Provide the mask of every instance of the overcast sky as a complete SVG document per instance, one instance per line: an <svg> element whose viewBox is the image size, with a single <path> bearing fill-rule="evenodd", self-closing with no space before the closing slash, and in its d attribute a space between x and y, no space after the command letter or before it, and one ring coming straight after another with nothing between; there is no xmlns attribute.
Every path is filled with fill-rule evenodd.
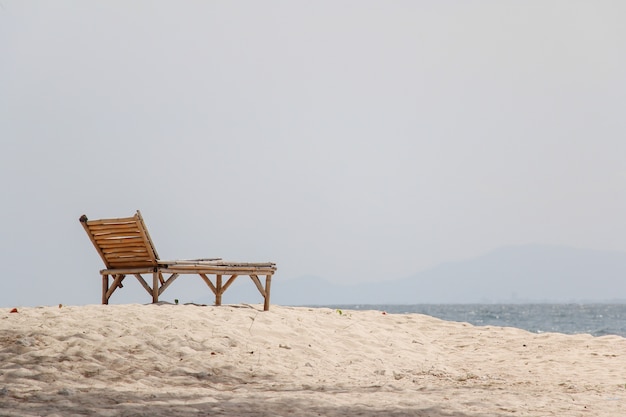
<svg viewBox="0 0 626 417"><path fill-rule="evenodd" d="M3 185L0 209L0 306L99 303L101 261L77 220L82 213L91 218L130 216L140 208L162 259L219 256L234 261L276 261L279 269L274 282L313 274L341 284L402 278L444 262L468 259L507 245L537 243L626 252L626 1L314 1L0 1L0 177Z"/></svg>

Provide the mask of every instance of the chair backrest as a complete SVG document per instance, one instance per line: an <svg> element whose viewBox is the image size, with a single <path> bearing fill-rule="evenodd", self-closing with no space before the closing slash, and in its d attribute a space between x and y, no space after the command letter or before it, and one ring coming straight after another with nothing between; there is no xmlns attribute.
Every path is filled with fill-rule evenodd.
<svg viewBox="0 0 626 417"><path fill-rule="evenodd" d="M133 217L109 219L89 220L85 215L81 216L80 221L102 259L108 269L114 269L157 266L159 257L139 211Z"/></svg>

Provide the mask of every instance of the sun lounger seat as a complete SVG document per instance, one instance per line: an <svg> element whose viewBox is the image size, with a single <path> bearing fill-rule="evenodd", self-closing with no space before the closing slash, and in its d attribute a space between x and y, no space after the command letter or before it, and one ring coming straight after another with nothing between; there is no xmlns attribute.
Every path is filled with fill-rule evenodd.
<svg viewBox="0 0 626 417"><path fill-rule="evenodd" d="M140 212L138 210L134 216L125 218L90 220L84 215L80 217L80 221L107 268L100 271L102 278L102 304L108 304L110 298L116 289L122 287L122 282L126 276L133 275L152 297L153 303L157 303L161 294L182 274L196 274L203 279L215 295L215 305L221 305L222 295L238 276L245 275L250 277L264 298L264 310L269 311L271 279L276 270L275 263L258 263L230 262L217 258L185 260L160 260ZM152 285L148 284L142 274L152 274ZM265 276L265 285L263 286L258 276ZM224 281L223 276L229 277Z"/></svg>

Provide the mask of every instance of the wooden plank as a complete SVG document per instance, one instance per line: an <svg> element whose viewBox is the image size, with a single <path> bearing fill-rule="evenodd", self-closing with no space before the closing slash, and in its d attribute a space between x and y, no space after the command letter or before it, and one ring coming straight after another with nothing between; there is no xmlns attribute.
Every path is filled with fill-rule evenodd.
<svg viewBox="0 0 626 417"><path fill-rule="evenodd" d="M153 272L154 268L151 266L142 266L144 267L139 267L133 268L135 267L121 268L111 268L105 269L100 271L101 274L107 274L111 275L118 274L137 274L148 273Z"/></svg>
<svg viewBox="0 0 626 417"><path fill-rule="evenodd" d="M269 268L252 268L220 267L212 267L214 268L206 267L189 268L173 267L169 267L167 268L161 268L163 272L172 273L190 274L193 273L202 273L212 275L222 274L233 275L233 274L240 275L245 275L256 274L263 275L272 274L277 270Z"/></svg>
<svg viewBox="0 0 626 417"><path fill-rule="evenodd" d="M103 248L102 248L105 253L133 252L146 253L147 253L145 246L141 246L135 245L131 246L129 245L125 245L123 246L111 246Z"/></svg>
<svg viewBox="0 0 626 417"><path fill-rule="evenodd" d="M120 251L116 252L105 252L105 254L109 260L116 259L126 258L127 259L133 257L131 258L138 259L149 259L149 256L144 252L137 252Z"/></svg>
<svg viewBox="0 0 626 417"><path fill-rule="evenodd" d="M125 253L129 255L135 255L142 256L151 257L149 256L150 254L144 249L146 248L142 249L131 247L127 247L123 248L106 248L108 249L112 249L116 251L110 252L112 257L117 255L115 254L121 254Z"/></svg>
<svg viewBox="0 0 626 417"><path fill-rule="evenodd" d="M108 244L104 244L100 246L104 250L115 250L119 251L121 250L125 250L129 252L141 252L149 254L149 249L142 245L135 241L136 242L131 242Z"/></svg>
<svg viewBox="0 0 626 417"><path fill-rule="evenodd" d="M132 240L111 240L99 242L98 246L102 249L121 248L142 248L147 251L147 249L143 243L143 242Z"/></svg>
<svg viewBox="0 0 626 417"><path fill-rule="evenodd" d="M136 221L132 223L115 223L103 225L89 225L90 230L91 230L95 233L99 233L103 231L118 230L122 231L133 230L139 230Z"/></svg>
<svg viewBox="0 0 626 417"><path fill-rule="evenodd" d="M88 220L84 215L85 222L89 227L93 226L113 224L122 223L135 223L137 219L133 216L134 217L118 218L104 219L92 220ZM83 221L83 217L81 217L81 221Z"/></svg>
<svg viewBox="0 0 626 417"><path fill-rule="evenodd" d="M97 236L109 234L132 235L139 233L139 229L135 227L131 228L110 227L106 228L101 228L97 230L90 229L93 234Z"/></svg>
<svg viewBox="0 0 626 417"><path fill-rule="evenodd" d="M143 252L119 252L115 253L106 253L105 256L110 268L131 267L135 266L138 267L149 265L153 265L156 266L155 262L152 259L147 253Z"/></svg>
<svg viewBox="0 0 626 417"><path fill-rule="evenodd" d="M114 254L118 253L139 254L144 254L144 255L149 257L149 253L144 249L146 248L142 248L131 246L126 246L124 247L113 247L103 248L103 252L109 253L114 255Z"/></svg>
<svg viewBox="0 0 626 417"><path fill-rule="evenodd" d="M146 247L145 244L140 236L123 236L118 234L112 235L107 235L95 236L94 238L98 243L103 245L112 244L133 244Z"/></svg>
<svg viewBox="0 0 626 417"><path fill-rule="evenodd" d="M93 232L95 238L99 240L104 238L117 237L125 238L138 237L142 237L141 232L138 230L118 231L120 230L106 230L108 231Z"/></svg>
<svg viewBox="0 0 626 417"><path fill-rule="evenodd" d="M130 252L123 252L119 253L115 253L107 254L107 258L110 262L115 261L141 261L145 260L150 262L149 256L144 253Z"/></svg>
<svg viewBox="0 0 626 417"><path fill-rule="evenodd" d="M169 265L166 267L171 268L192 270L201 269L218 269L220 268L225 270L232 269L260 270L276 270L276 267L262 264L252 265L222 264L210 263L206 262L208 263L180 264Z"/></svg>
<svg viewBox="0 0 626 417"><path fill-rule="evenodd" d="M139 230L138 226L137 226L136 222L132 224L120 224L98 225L90 225L89 227L91 231L95 234L97 234L117 231L121 233L126 233Z"/></svg>
<svg viewBox="0 0 626 417"><path fill-rule="evenodd" d="M216 258L212 259L186 260L159 260L159 264L171 266L189 267L202 266L246 267L259 267L263 268L270 267L275 268L277 264L269 262L261 263L232 262L224 261L220 258Z"/></svg>
<svg viewBox="0 0 626 417"><path fill-rule="evenodd" d="M116 234L117 235L112 235L94 236L94 239L98 242L103 244L119 242L117 243L130 243L143 244L145 247L145 243L140 235L134 236L123 236Z"/></svg>
<svg viewBox="0 0 626 417"><path fill-rule="evenodd" d="M109 262L112 266L113 269L118 268L129 268L140 267L153 266L150 260L146 258L142 258L134 257L131 258L127 257L119 257L115 258L109 258Z"/></svg>
<svg viewBox="0 0 626 417"><path fill-rule="evenodd" d="M219 273L233 275L222 268L206 268L206 270L194 270L174 268L159 268L160 271L164 273L170 273L208 275L212 275ZM131 266L127 267L101 269L100 273L103 274L107 273L112 275L113 274L122 273L126 274L145 273L153 272L153 267L146 265L135 267ZM272 270L262 271L265 272L257 275L273 274L276 270ZM245 273L237 273L237 275L250 275L244 272ZM253 270L252 274L257 274Z"/></svg>
<svg viewBox="0 0 626 417"><path fill-rule="evenodd" d="M112 242L118 240L125 243L130 242L134 240L138 242L144 243L140 234L132 234L110 233L104 233L102 234L94 234L94 239L99 242L106 243Z"/></svg>
<svg viewBox="0 0 626 417"><path fill-rule="evenodd" d="M215 265L222 266L232 266L251 267L275 267L276 263L253 263L237 262L233 262L219 261L214 263Z"/></svg>
<svg viewBox="0 0 626 417"><path fill-rule="evenodd" d="M147 266L151 266L151 261L148 259L141 259L131 258L133 259L125 258L117 258L115 259L109 259L109 263L114 269L119 268L130 267L128 268Z"/></svg>
<svg viewBox="0 0 626 417"><path fill-rule="evenodd" d="M109 253L123 252L125 251L131 253L135 252L144 253L148 253L145 247L141 246L133 245L122 245L124 246L116 245L108 245L102 248L103 251L107 251Z"/></svg>
<svg viewBox="0 0 626 417"><path fill-rule="evenodd" d="M100 230L112 227L129 228L137 227L136 224L137 224L136 219L130 217L130 221L107 221L110 219L91 220L87 222L87 225L94 230Z"/></svg>
<svg viewBox="0 0 626 417"><path fill-rule="evenodd" d="M100 239L94 236L94 240L98 246L100 245L123 244L128 243L132 243L136 245L139 244L143 244L144 248L146 246L145 242L138 236L132 237L128 237L117 236L113 237L109 237Z"/></svg>
<svg viewBox="0 0 626 417"><path fill-rule="evenodd" d="M158 260L159 265L169 266L172 265L204 265L208 264L210 265L214 265L216 261L221 261L223 258L202 258L204 259L182 260Z"/></svg>

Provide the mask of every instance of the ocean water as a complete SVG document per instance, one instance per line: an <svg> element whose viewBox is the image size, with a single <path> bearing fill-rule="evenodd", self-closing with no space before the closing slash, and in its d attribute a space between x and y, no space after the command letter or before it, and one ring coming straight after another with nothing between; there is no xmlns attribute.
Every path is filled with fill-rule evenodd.
<svg viewBox="0 0 626 417"><path fill-rule="evenodd" d="M419 313L451 321L466 322L479 326L493 326L516 327L536 333L553 332L569 334L590 334L595 336L614 335L626 337L626 304L439 304L433 305L421 304L419 305L347 305L327 306L332 308L362 310L380 310L389 313Z"/></svg>

